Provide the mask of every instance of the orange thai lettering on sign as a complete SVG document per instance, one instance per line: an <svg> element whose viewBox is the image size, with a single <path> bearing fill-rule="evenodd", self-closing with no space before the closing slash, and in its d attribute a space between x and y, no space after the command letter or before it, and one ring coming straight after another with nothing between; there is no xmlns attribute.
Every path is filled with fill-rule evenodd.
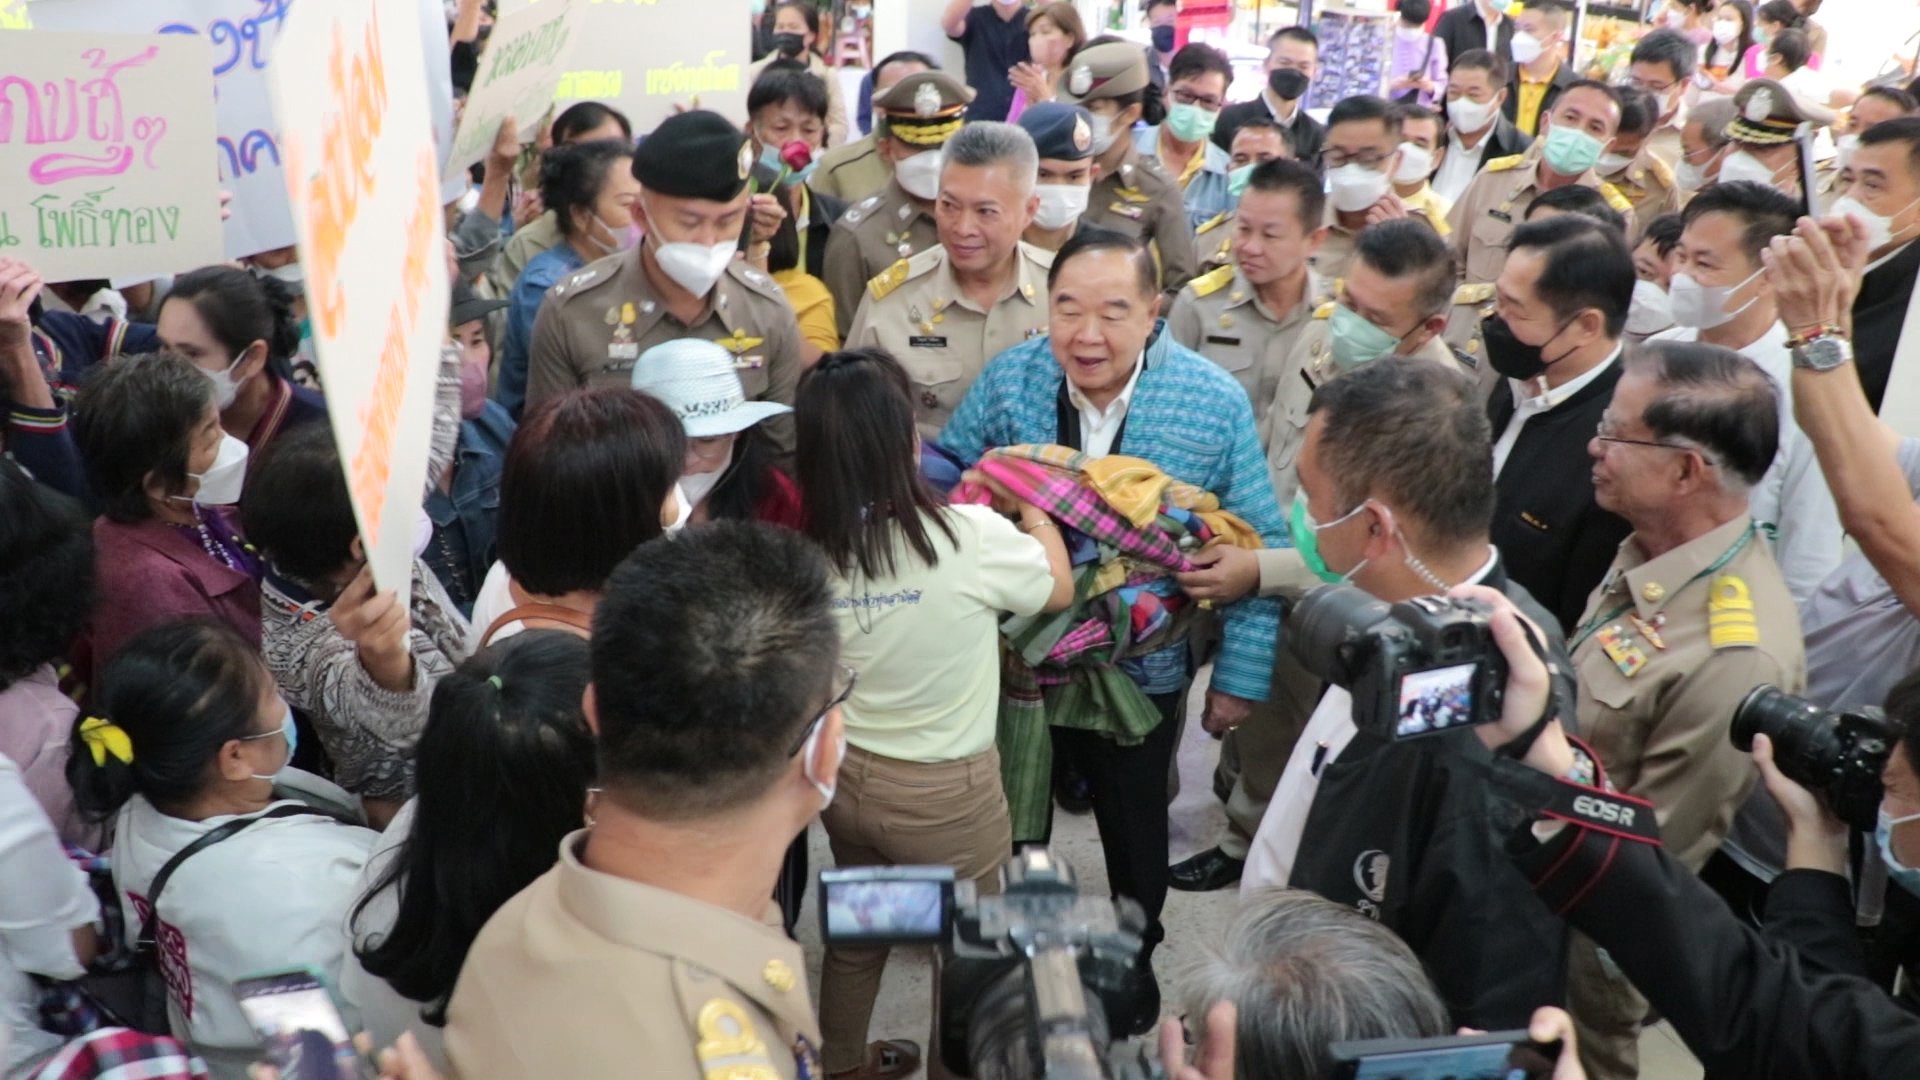
<svg viewBox="0 0 1920 1080"><path fill-rule="evenodd" d="M326 114L319 141L319 163L310 176L299 145L305 140L289 140L289 173L296 200L306 207L313 242L303 255L309 270L309 309L323 333L330 337L342 333L347 308L338 269L363 195L371 195L377 184L370 165L383 125L388 95L377 5L359 48L353 51L337 25L329 49L326 95L339 106Z"/></svg>

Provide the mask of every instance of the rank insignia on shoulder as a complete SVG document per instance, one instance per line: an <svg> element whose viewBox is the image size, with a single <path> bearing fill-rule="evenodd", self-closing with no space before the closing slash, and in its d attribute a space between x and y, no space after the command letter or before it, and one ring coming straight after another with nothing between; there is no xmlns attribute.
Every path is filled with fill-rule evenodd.
<svg viewBox="0 0 1920 1080"><path fill-rule="evenodd" d="M1756 615L1749 588L1741 577L1731 574L1720 574L1713 579L1709 592L1709 644L1715 649L1758 645L1760 640Z"/></svg>

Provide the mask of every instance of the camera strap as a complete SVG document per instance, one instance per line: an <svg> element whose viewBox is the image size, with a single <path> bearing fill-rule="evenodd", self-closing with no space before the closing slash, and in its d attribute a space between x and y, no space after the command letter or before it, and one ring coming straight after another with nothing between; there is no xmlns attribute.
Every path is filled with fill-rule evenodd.
<svg viewBox="0 0 1920 1080"><path fill-rule="evenodd" d="M1496 756L1489 767L1500 794L1516 802L1529 812L1622 839L1659 846L1661 842L1653 804L1648 800L1547 775L1517 761Z"/></svg>

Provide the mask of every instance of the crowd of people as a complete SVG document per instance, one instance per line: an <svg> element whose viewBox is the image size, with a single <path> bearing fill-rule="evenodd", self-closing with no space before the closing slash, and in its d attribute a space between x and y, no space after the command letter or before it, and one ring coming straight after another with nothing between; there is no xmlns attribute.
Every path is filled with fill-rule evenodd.
<svg viewBox="0 0 1920 1080"><path fill-rule="evenodd" d="M284 248L138 285L47 281L0 253L0 1071L9 1078L251 1076L290 1038L247 1011L261 973L312 972L391 1077L954 1075L956 1050L873 1029L888 945L829 941L814 990L798 931L816 822L837 866L944 866L964 895L998 895L1010 854L1050 840L1056 813L1091 813L1112 896L1137 917L1136 1001L1105 1021L1115 1039L1158 1031L1160 1066L1179 1080L1325 1076L1334 1042L1508 1029L1564 1044L1554 1077L1633 1078L1642 1024L1661 1016L1714 1077L1916 1076L1920 1017L1903 972L1920 948L1920 427L1920 307L1920 84L1841 86L1823 75L1819 0L1663 0L1615 71L1583 71L1563 0L1401 0L1381 90L1309 110L1322 44L1309 24L1272 34L1257 96L1233 101L1234 63L1186 34L1176 0L1146 0L1147 44L1092 32L1073 3L951 0L941 19L964 70L911 51L879 58L856 102L826 58L832 16L808 0L754 6L756 60L743 116L685 107L641 131L610 102L575 103L521 146L510 118L448 215L450 296L408 587L375 582L335 437L297 250ZM1328 585L1393 603L1446 594L1479 603L1508 680L1492 698L1457 664L1410 675L1381 725L1304 650L1291 611ZM1884 709L1884 740L1849 744L1878 778L1877 824L1824 799L1806 747L1732 738L1734 714L1763 685L1839 714ZM1223 834L1191 859L1170 859L1169 782L1189 722L1218 740ZM1169 892L1240 889L1236 914L1218 942L1165 917ZM456 97L485 53L488 3L447 4ZM1174 938L1202 958L1175 971L1154 958Z"/></svg>

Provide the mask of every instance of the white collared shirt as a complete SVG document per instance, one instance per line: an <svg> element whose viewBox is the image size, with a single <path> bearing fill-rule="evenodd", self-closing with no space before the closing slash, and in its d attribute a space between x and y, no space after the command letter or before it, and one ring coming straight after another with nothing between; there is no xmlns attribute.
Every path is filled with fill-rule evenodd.
<svg viewBox="0 0 1920 1080"><path fill-rule="evenodd" d="M1508 459L1526 422L1532 417L1546 412L1560 404L1600 377L1622 355L1623 345L1617 347L1601 364L1560 386L1538 395L1529 395L1529 385L1518 380L1506 380L1515 402L1515 411L1494 446L1494 474L1497 479Z"/></svg>
<svg viewBox="0 0 1920 1080"><path fill-rule="evenodd" d="M1486 29L1486 42L1485 47L1488 52L1499 55L1499 31L1505 17L1497 15L1492 18L1488 18L1485 12L1481 10L1480 14Z"/></svg>
<svg viewBox="0 0 1920 1080"><path fill-rule="evenodd" d="M1452 204L1458 201L1479 171L1492 137L1492 131L1487 131L1478 146L1470 148L1465 146L1459 133L1449 125L1447 152L1431 182L1433 190Z"/></svg>
<svg viewBox="0 0 1920 1080"><path fill-rule="evenodd" d="M1259 888L1288 886L1323 768L1335 760L1358 732L1352 717L1352 697L1344 688L1329 685L1298 739L1250 845L1240 885L1243 895ZM1482 583L1496 566L1497 552L1490 545L1486 561L1464 584Z"/></svg>
<svg viewBox="0 0 1920 1080"><path fill-rule="evenodd" d="M1136 362L1132 375L1118 395L1103 409L1091 402L1069 378L1067 385L1068 398L1078 411L1081 423L1081 450L1088 458L1100 458L1110 454L1123 424L1144 365L1144 352Z"/></svg>

